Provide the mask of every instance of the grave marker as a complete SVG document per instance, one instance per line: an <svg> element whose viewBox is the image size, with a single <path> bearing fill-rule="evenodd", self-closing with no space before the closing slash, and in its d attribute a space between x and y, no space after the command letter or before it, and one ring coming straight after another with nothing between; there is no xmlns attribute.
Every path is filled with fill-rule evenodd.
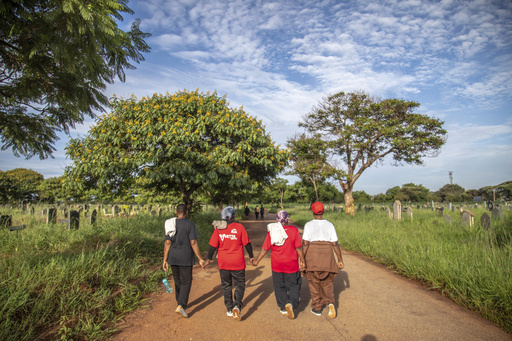
<svg viewBox="0 0 512 341"><path fill-rule="evenodd" d="M57 210L54 208L49 208L47 211L46 220L46 224L56 224L57 220Z"/></svg>
<svg viewBox="0 0 512 341"><path fill-rule="evenodd" d="M440 206L442 207L437 208L438 214L439 217L443 217L444 215L444 207Z"/></svg>
<svg viewBox="0 0 512 341"><path fill-rule="evenodd" d="M489 230L491 226L491 219L487 213L484 213L481 217L480 221L481 225L481 227L485 230Z"/></svg>
<svg viewBox="0 0 512 341"><path fill-rule="evenodd" d="M392 214L390 209L389 207L385 207L386 212L389 218L389 219L393 219L393 214Z"/></svg>
<svg viewBox="0 0 512 341"><path fill-rule="evenodd" d="M90 220L90 224L93 225L96 223L97 215L97 211L95 210L93 210L89 218Z"/></svg>
<svg viewBox="0 0 512 341"><path fill-rule="evenodd" d="M468 210L464 210L462 213L461 217L461 221L462 225L472 227L474 224L474 217L476 215L472 212Z"/></svg>
<svg viewBox="0 0 512 341"><path fill-rule="evenodd" d="M73 210L69 212L69 219L68 228L71 229L77 229L79 228L80 212L78 211Z"/></svg>
<svg viewBox="0 0 512 341"><path fill-rule="evenodd" d="M3 215L1 216L0 217L0 226L5 227L11 227L12 225L12 215Z"/></svg>
<svg viewBox="0 0 512 341"><path fill-rule="evenodd" d="M495 220L500 219L503 224L504 220L504 219L502 210L500 208L496 208L496 207L492 209L491 214L492 219Z"/></svg>
<svg viewBox="0 0 512 341"><path fill-rule="evenodd" d="M444 217L444 222L449 225L451 225L452 221L452 219L450 215L446 214Z"/></svg>
<svg viewBox="0 0 512 341"><path fill-rule="evenodd" d="M394 204L393 205L393 216L394 220L401 220L401 216L402 208L401 202L399 200L395 200Z"/></svg>
<svg viewBox="0 0 512 341"><path fill-rule="evenodd" d="M413 218L413 210L411 206L408 206L407 209L407 216L412 222Z"/></svg>

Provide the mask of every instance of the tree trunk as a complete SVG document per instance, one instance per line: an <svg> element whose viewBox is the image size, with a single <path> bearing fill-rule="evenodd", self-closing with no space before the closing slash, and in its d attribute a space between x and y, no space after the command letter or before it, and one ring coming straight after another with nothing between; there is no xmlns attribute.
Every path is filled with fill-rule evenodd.
<svg viewBox="0 0 512 341"><path fill-rule="evenodd" d="M281 210L284 210L283 205L283 199L285 191L281 191L280 204Z"/></svg>
<svg viewBox="0 0 512 341"><path fill-rule="evenodd" d="M353 188L349 184L345 184L340 181L340 184L342 188L344 193L345 207L345 213L348 215L355 216L355 208L354 201L352 193L353 193Z"/></svg>

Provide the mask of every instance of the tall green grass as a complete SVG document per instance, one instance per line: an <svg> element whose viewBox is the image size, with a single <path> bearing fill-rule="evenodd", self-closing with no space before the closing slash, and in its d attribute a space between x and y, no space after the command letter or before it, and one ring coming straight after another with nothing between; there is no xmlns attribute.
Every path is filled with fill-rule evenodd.
<svg viewBox="0 0 512 341"><path fill-rule="evenodd" d="M478 312L484 317L499 325L508 332L512 334L512 215L506 211L504 223L494 221L490 231L485 231L480 227L479 218L484 212L483 208L476 211L475 224L472 228L461 226L459 212L450 212L453 223L449 225L434 212L427 210L415 210L412 221L402 216L402 221L390 220L383 211L358 212L355 217L347 216L343 213L326 212L324 218L330 220L336 227L340 243L343 248L365 255L380 263L387 265L402 275L422 281L426 285L438 290L456 302ZM310 211L302 209L294 209L289 212L295 223L302 225L313 218ZM348 270L351 264L346 264Z"/></svg>
<svg viewBox="0 0 512 341"><path fill-rule="evenodd" d="M104 219L100 217L95 227L82 219L79 230L68 230L66 224L44 225L37 216L15 215L13 223L22 222L27 224L27 229L17 232L11 232L4 228L0 232L0 325L0 340L26 340L49 339L87 340L104 339L114 331L116 322L130 311L140 306L145 294L157 290L164 275L161 267L163 252L164 217L158 218L147 214L130 218ZM212 230L211 225L213 218L218 219L217 214L201 213L193 217L200 234L200 247L205 250Z"/></svg>

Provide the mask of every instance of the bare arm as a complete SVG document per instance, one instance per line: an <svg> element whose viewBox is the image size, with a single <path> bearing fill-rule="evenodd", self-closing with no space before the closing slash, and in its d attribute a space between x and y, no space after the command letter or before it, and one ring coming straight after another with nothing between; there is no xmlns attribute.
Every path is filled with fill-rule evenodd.
<svg viewBox="0 0 512 341"><path fill-rule="evenodd" d="M260 253L259 254L255 260L253 258L252 265L257 266L261 259L265 256L268 251L268 250L261 249Z"/></svg>
<svg viewBox="0 0 512 341"><path fill-rule="evenodd" d="M304 255L302 249L302 247L298 247L300 248L296 248L297 254L298 252L299 260L299 267L301 271L305 271L306 267Z"/></svg>
<svg viewBox="0 0 512 341"><path fill-rule="evenodd" d="M204 267L204 261L202 258L199 247L197 241L197 239L192 239L191 241L190 239L190 244L196 256L199 260L201 267Z"/></svg>
<svg viewBox="0 0 512 341"><path fill-rule="evenodd" d="M168 266L169 268L168 261L168 257L171 244L171 241L169 240L165 240L164 249L163 263L162 267L164 271L168 271Z"/></svg>
<svg viewBox="0 0 512 341"><path fill-rule="evenodd" d="M338 259L338 267L339 269L343 269L344 268L344 264L341 253L341 249L340 248L338 242L332 242L333 248L336 255Z"/></svg>

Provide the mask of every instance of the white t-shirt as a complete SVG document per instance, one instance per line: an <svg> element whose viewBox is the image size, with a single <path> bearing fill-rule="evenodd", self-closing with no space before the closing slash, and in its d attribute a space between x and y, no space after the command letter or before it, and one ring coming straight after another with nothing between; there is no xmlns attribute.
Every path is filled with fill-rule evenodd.
<svg viewBox="0 0 512 341"><path fill-rule="evenodd" d="M310 221L305 224L302 239L311 242L318 241L322 241L337 242L338 239L334 225L330 221L326 220L319 220L315 219L315 220Z"/></svg>

